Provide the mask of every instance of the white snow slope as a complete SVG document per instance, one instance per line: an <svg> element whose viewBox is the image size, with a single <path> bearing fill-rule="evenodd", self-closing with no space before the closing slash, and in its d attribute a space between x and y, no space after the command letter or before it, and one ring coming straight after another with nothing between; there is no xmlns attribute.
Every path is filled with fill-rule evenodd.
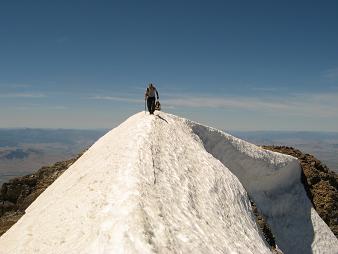
<svg viewBox="0 0 338 254"><path fill-rule="evenodd" d="M141 112L133 116L98 140L94 145L43 193L37 199L26 211L25 215L9 230L0 239L0 254L48 253L87 254L106 253L265 253L271 253L256 225L249 201L247 192L256 202L258 207L267 218L280 249L285 253L338 253L338 241L312 207L300 182L300 168L297 160L292 157L268 151L217 130L159 111L153 116Z"/></svg>

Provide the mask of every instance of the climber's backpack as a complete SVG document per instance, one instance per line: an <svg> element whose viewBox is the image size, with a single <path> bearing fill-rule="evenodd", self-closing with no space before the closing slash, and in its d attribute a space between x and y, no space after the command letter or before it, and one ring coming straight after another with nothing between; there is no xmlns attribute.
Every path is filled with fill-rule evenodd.
<svg viewBox="0 0 338 254"><path fill-rule="evenodd" d="M161 109L161 105L159 101L157 100L155 103L155 110L156 110L160 111Z"/></svg>

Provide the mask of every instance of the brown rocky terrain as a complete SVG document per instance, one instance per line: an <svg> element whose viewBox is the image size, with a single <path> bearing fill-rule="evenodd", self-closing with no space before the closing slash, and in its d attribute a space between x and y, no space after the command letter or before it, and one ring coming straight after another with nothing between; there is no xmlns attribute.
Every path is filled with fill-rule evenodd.
<svg viewBox="0 0 338 254"><path fill-rule="evenodd" d="M277 248L274 235L273 234L266 220L262 214L259 211L254 201L250 198L250 201L253 212L256 218L256 222L262 233L266 241L269 245L271 249L274 254L279 254L281 253Z"/></svg>
<svg viewBox="0 0 338 254"><path fill-rule="evenodd" d="M312 155L308 154L303 154L301 151L291 147L281 146L264 146L262 148L293 156L299 159L302 169L302 182L309 198L317 212L320 216L330 228L338 239L338 174L332 171Z"/></svg>
<svg viewBox="0 0 338 254"><path fill-rule="evenodd" d="M19 220L24 213L25 209L51 184L83 154L80 154L74 158L64 161L58 162L50 166L43 167L36 172L32 174L21 177L17 177L10 180L2 185L0 195L0 236L4 233L14 224Z"/></svg>

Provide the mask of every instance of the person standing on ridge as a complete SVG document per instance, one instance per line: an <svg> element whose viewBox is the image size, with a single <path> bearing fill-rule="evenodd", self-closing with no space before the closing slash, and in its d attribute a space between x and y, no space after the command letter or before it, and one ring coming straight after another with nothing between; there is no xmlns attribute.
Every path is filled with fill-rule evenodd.
<svg viewBox="0 0 338 254"><path fill-rule="evenodd" d="M156 92L157 100L159 100L159 95L157 90L155 86L151 83L150 83L146 90L145 95L145 100L147 100L147 104L148 110L150 114L153 114L155 110L155 94Z"/></svg>

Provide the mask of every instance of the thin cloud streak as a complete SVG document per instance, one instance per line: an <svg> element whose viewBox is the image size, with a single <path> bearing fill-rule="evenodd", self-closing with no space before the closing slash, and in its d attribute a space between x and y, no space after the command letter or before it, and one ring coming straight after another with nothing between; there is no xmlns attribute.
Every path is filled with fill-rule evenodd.
<svg viewBox="0 0 338 254"><path fill-rule="evenodd" d="M138 99L129 98L125 97L113 96L94 96L92 97L88 97L89 99L98 100L104 100L115 101L124 102L135 103L139 103L143 101L144 100Z"/></svg>
<svg viewBox="0 0 338 254"><path fill-rule="evenodd" d="M0 94L0 98L41 98L48 97L44 94L40 93L8 93L6 94Z"/></svg>
<svg viewBox="0 0 338 254"><path fill-rule="evenodd" d="M163 94L164 99L160 100L164 108L176 108L180 107L193 108L214 108L234 110L243 110L259 112L265 112L277 114L282 114L291 116L314 117L338 117L338 94L305 94L298 94L288 95L284 97L276 97L272 98L268 97L249 97L237 96L229 97L205 96L190 96L186 95L174 96L170 94ZM142 99L129 98L126 96L97 96L89 97L89 99L100 100L106 100L130 103L142 103Z"/></svg>
<svg viewBox="0 0 338 254"><path fill-rule="evenodd" d="M282 89L279 88L273 87L251 87L251 90L261 92L275 92Z"/></svg>
<svg viewBox="0 0 338 254"><path fill-rule="evenodd" d="M3 88L29 88L33 86L29 84L13 83L15 84L1 83L0 83L0 87Z"/></svg>
<svg viewBox="0 0 338 254"><path fill-rule="evenodd" d="M40 110L53 110L58 111L67 110L68 108L68 107L61 105L50 106L42 105L24 105L22 106L16 106L14 109L22 111Z"/></svg>
<svg viewBox="0 0 338 254"><path fill-rule="evenodd" d="M174 107L208 108L213 108L236 109L252 111L268 112L277 114L281 114L281 113L294 116L327 117L338 117L338 94L320 94L316 95L308 94L299 94L297 95L290 96L283 98L275 98L274 100L265 98L243 97L213 97L209 96L205 97L193 97L183 96L175 98L170 98L162 101L163 106L165 104Z"/></svg>

